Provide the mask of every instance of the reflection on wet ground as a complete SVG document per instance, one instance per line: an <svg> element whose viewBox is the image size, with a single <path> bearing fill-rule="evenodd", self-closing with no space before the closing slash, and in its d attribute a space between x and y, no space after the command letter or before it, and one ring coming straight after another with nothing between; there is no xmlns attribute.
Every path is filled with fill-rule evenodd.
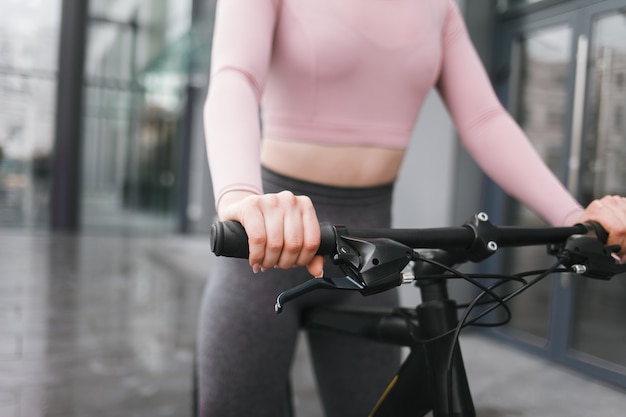
<svg viewBox="0 0 626 417"><path fill-rule="evenodd" d="M26 235L4 230L0 235L0 386L0 417L145 416L186 416L191 414L191 374L197 309L206 270L210 261L208 243L191 239L148 240L109 237Z"/></svg>

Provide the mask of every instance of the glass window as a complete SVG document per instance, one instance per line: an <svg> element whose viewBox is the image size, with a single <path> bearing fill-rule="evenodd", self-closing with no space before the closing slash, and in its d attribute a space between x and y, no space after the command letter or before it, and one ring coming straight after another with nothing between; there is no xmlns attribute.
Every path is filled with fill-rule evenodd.
<svg viewBox="0 0 626 417"><path fill-rule="evenodd" d="M190 1L156 0L138 0L122 4L96 0L90 3L90 20L85 70L86 80L82 167L81 212L83 229L132 232L141 234L170 232L175 228L176 182L180 168L181 128L184 118L189 62Z"/></svg>
<svg viewBox="0 0 626 417"><path fill-rule="evenodd" d="M559 25L521 34L512 43L512 71L509 109L529 138L535 148L553 172L557 174L562 163L562 151L565 135L565 126L563 122L568 108L568 91L567 86L568 68L572 55L572 28L568 25ZM550 280L542 280L521 299L512 299L510 305L513 313L510 327L516 331L522 332L529 340L541 345L548 340L550 321ZM537 247L503 250L503 265L507 272L548 267L539 261L544 259L545 248ZM528 227L544 225L544 222L528 209L513 199L507 199L507 223Z"/></svg>
<svg viewBox="0 0 626 417"><path fill-rule="evenodd" d="M0 106L0 226L43 226L47 224L51 170L50 162L54 143L55 102L60 18L60 0L32 0L27 2L17 1L5 1L0 16L0 92L2 99Z"/></svg>
<svg viewBox="0 0 626 417"><path fill-rule="evenodd" d="M607 194L626 195L626 168L625 133L623 129L624 103L626 103L626 91L620 88L620 74L624 74L626 67L626 20L620 11L600 16L593 21L593 30L591 40L588 105L589 118L583 151L583 170L581 178L583 204ZM626 281L617 277L609 282L602 282L586 279L580 279L576 294L572 347L585 355L626 366L626 324L623 319L624 303L626 295Z"/></svg>

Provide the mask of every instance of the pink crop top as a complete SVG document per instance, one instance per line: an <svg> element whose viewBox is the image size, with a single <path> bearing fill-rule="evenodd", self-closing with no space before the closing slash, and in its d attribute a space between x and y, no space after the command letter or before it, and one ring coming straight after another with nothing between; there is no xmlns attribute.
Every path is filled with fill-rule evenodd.
<svg viewBox="0 0 626 417"><path fill-rule="evenodd" d="M262 194L259 157L261 136L326 144L361 145L397 149L406 149L422 104L433 87L437 88L449 111L465 147L482 169L506 191L553 225L570 224L582 209L543 163L521 130L500 104L469 38L461 15L454 0L222 0L218 2L212 54L211 81L205 109L205 129L208 155L216 201L230 190L246 190Z"/></svg>

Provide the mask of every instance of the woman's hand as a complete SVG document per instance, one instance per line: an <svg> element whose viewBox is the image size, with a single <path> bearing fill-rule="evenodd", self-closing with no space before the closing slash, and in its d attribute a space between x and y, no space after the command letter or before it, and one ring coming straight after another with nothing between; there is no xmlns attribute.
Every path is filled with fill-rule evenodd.
<svg viewBox="0 0 626 417"><path fill-rule="evenodd" d="M221 221L232 220L240 222L246 231L248 238L250 256L249 261L255 273L261 270L277 267L284 269L300 266L305 266L314 277L321 277L323 273L323 257L315 255L320 243L320 226L311 200L305 196L297 196L288 191L272 194L257 195L249 192L241 191L233 191L224 195L220 201L218 212Z"/></svg>
<svg viewBox="0 0 626 417"><path fill-rule="evenodd" d="M621 262L626 262L626 197L616 196L606 196L602 198L592 201L578 219L579 223L590 221L595 221L601 224L608 233L607 245L619 245L621 249L618 255Z"/></svg>

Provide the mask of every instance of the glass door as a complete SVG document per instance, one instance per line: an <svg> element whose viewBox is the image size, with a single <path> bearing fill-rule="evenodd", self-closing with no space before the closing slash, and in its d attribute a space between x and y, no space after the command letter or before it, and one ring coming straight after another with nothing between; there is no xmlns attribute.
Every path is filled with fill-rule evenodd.
<svg viewBox="0 0 626 417"><path fill-rule="evenodd" d="M546 163L583 205L605 194L626 194L626 94L626 5L624 1L608 0L582 7L580 2L571 2L571 7L545 8L533 13L521 14L501 24L502 42L496 62L497 73L506 74L495 85L503 102L525 132ZM527 347L561 362L626 387L626 323L623 319L626 302L626 283L622 280L595 282L567 275L542 282L511 304L513 319L501 335L518 341ZM489 197L494 201L501 201L502 223L527 226L541 225L543 221L515 201L505 198L498 189ZM524 248L503 253L500 259L501 271L541 268L543 249Z"/></svg>
<svg viewBox="0 0 626 417"><path fill-rule="evenodd" d="M626 6L620 9L606 10L591 10L588 14L589 34L589 50L584 135L581 145L580 171L577 181L579 200L585 205L595 198L610 194L626 195ZM578 278L575 283L575 297L572 321L571 347L573 354L583 360L605 366L618 365L626 374L626 322L623 317L626 310L626 280L614 279L609 282L597 282Z"/></svg>
<svg viewBox="0 0 626 417"><path fill-rule="evenodd" d="M535 148L550 168L562 181L566 180L567 153L571 131L573 88L575 72L574 64L576 53L575 36L576 28L576 15L568 13L529 23L511 24L506 32L508 54L503 54L502 67L508 69L508 77L503 80L501 95L509 111L525 132ZM514 314L506 331L534 346L547 349L552 339L551 330L553 301L560 283L552 279L546 279L537 284L522 297L512 300L510 306ZM520 248L502 251L500 262L502 270L507 273L526 269L536 269L548 266L542 264L544 248ZM503 201L504 223L532 227L545 224L539 217L512 199L506 197Z"/></svg>

